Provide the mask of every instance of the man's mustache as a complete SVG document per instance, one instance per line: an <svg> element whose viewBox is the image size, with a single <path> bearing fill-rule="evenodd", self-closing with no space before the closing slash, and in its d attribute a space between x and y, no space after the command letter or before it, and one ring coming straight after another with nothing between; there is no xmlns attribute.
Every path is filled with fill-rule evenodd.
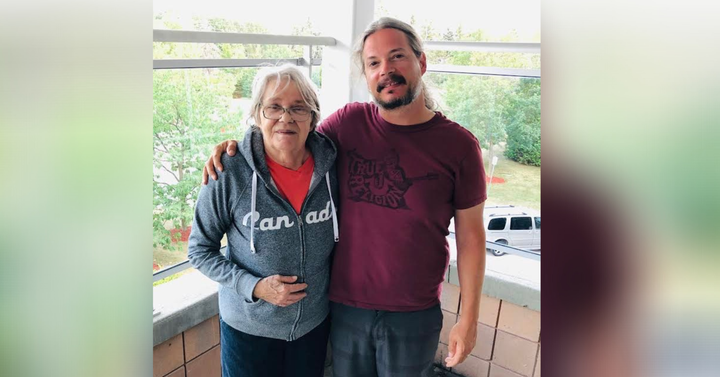
<svg viewBox="0 0 720 377"><path fill-rule="evenodd" d="M403 76L396 74L393 73L386 77L387 78L378 83L376 90L379 93L385 88L393 82L394 82L398 84L406 84L406 81Z"/></svg>

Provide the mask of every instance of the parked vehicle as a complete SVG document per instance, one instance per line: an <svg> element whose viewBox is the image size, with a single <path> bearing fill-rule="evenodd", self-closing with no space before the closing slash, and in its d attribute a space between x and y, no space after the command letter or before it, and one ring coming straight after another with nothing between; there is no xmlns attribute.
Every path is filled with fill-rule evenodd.
<svg viewBox="0 0 720 377"><path fill-rule="evenodd" d="M486 206L484 212L484 223L486 231L486 240L515 247L532 250L540 250L541 244L541 216L539 211L527 208L510 205L502 205L498 206ZM496 256L505 254L504 252L489 248L487 249Z"/></svg>
<svg viewBox="0 0 720 377"><path fill-rule="evenodd" d="M523 207L519 207L511 205L503 205L499 206L487 206L484 210L484 224L486 231L486 240L497 243L530 250L535 250L540 251L541 241L541 216L539 211ZM455 234L454 218L450 221L449 231L451 240L455 238ZM491 252L496 256L500 256L506 253L495 249L487 248L487 252ZM451 246L451 252L456 251Z"/></svg>

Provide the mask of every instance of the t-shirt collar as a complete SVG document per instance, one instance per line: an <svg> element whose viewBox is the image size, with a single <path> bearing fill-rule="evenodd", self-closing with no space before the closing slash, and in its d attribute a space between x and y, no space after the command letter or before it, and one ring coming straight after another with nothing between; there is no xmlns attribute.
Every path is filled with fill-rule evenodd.
<svg viewBox="0 0 720 377"><path fill-rule="evenodd" d="M405 133L412 132L416 132L428 129L438 124L443 117L442 113L438 111L435 111L435 115L431 119L426 122L418 124L412 125L399 125L391 123L387 121L380 115L378 106L374 104L374 110L373 114L378 124L385 129L395 132L400 132Z"/></svg>

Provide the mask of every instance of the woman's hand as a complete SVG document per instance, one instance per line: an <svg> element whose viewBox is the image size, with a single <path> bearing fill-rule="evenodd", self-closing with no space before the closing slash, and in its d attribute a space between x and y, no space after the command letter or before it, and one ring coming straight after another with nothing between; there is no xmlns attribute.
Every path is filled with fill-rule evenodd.
<svg viewBox="0 0 720 377"><path fill-rule="evenodd" d="M289 276L273 275L262 279L258 282L253 291L253 296L278 306L285 307L293 304L304 298L307 294L303 291L307 288L307 284L303 283L291 284L297 281L297 276Z"/></svg>
<svg viewBox="0 0 720 377"><path fill-rule="evenodd" d="M216 170L222 173L223 169L223 166L221 162L221 157L223 153L227 153L230 156L234 156L238 150L237 144L238 144L236 140L226 140L214 147L212 155L208 159L203 169L202 178L202 184L205 185L208 183L208 176L212 177L214 181L217 180Z"/></svg>

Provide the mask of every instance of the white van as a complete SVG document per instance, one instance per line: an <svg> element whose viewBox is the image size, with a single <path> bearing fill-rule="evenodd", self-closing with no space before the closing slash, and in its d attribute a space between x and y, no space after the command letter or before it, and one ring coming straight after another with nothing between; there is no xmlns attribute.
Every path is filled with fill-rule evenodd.
<svg viewBox="0 0 720 377"><path fill-rule="evenodd" d="M510 205L503 205L499 206L486 206L484 210L484 223L486 231L486 240L515 247L532 250L540 250L541 240L541 216L539 211L527 208ZM497 256L503 255L504 252L488 248L488 250Z"/></svg>

